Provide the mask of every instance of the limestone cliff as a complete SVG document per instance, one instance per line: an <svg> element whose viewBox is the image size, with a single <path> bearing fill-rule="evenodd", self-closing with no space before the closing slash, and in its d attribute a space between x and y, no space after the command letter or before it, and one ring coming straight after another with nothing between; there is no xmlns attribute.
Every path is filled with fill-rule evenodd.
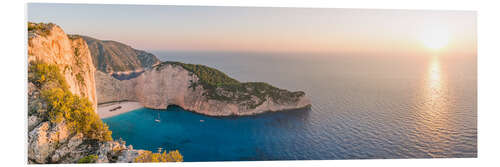
<svg viewBox="0 0 500 167"><path fill-rule="evenodd" d="M165 109L169 105L177 105L185 109L199 113L212 116L249 115L257 114L269 111L279 111L303 108L310 106L310 100L305 96L304 92L292 92L274 87L264 83L241 83L212 68L199 65L193 65L174 62L164 62L143 73L137 77L132 79L119 81L106 74L98 72L96 75L97 79L98 101L102 103L125 100L138 101L148 108L159 109ZM197 69L204 69L208 75L202 76L190 68L191 66ZM210 84L209 81L220 79L220 83Z"/></svg>
<svg viewBox="0 0 500 167"><path fill-rule="evenodd" d="M150 53L140 50L135 49L125 44L119 42L108 40L101 40L86 36L78 35L85 40L88 45L90 51L92 56L93 63L97 70L107 73L122 72L141 71L144 69L150 68L154 65L160 63L157 57Z"/></svg>
<svg viewBox="0 0 500 167"><path fill-rule="evenodd" d="M40 63L51 65L53 72L57 72L57 77L49 71L28 71L28 163L74 163L86 156L91 155L95 155L99 158L94 162L131 162L143 151L139 150L134 150L131 146L126 147L124 142L97 140L86 136L81 132L74 130L76 126L73 124L69 124L67 119L56 121L51 120L51 112L55 109L49 106L54 105L42 98L44 90L57 89L57 82L51 82L47 81L51 77L64 81L65 89L80 98L88 99L92 104L87 106L89 106L86 114L78 114L84 111L68 111L68 113L80 116L85 116L92 115L96 110L97 100L94 75L95 71L89 51L85 42L81 38L66 35L62 29L54 24L42 24L28 23L28 59L29 67L33 64ZM57 99L52 102L62 103L63 99ZM34 78L36 72L43 75ZM46 82L46 85L40 85L41 81ZM71 99L73 96L64 96ZM43 70L50 69L45 67Z"/></svg>
<svg viewBox="0 0 500 167"><path fill-rule="evenodd" d="M94 108L96 110L97 102L96 90L94 72L95 74L95 69L92 63L92 59L86 43L83 39L73 36L69 36L58 26L54 24L41 24L28 23L32 25L32 29L28 31L28 63L35 61L41 61L45 63L57 65L62 71L71 92L84 97L88 97L90 101L94 104Z"/></svg>

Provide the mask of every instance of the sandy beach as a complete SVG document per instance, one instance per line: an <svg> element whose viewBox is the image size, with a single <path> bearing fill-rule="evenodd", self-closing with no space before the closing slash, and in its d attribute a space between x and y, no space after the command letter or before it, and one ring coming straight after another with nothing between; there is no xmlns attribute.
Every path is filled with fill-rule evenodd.
<svg viewBox="0 0 500 167"><path fill-rule="evenodd" d="M102 119L114 116L141 108L144 107L138 102L129 101L125 101L123 102L116 102L98 105L98 114L101 119Z"/></svg>

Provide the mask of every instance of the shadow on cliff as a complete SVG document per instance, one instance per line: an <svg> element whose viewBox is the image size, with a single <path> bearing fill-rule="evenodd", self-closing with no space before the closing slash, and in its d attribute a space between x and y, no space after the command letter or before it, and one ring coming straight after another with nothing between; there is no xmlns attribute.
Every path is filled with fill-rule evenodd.
<svg viewBox="0 0 500 167"><path fill-rule="evenodd" d="M123 80L129 80L137 77L141 75L140 74L144 73L146 71L137 71L139 72L134 71L133 72L125 73L112 73L111 76L118 80L122 81Z"/></svg>

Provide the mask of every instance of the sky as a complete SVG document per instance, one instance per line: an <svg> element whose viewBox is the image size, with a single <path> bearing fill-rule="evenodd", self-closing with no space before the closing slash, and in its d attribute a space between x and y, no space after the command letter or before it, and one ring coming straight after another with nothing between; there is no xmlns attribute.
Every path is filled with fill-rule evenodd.
<svg viewBox="0 0 500 167"><path fill-rule="evenodd" d="M248 52L273 52L286 53L290 52L333 53L363 53L376 54L397 53L407 54L437 51L426 44L441 40L447 43L438 51L469 54L476 53L476 11L441 11L419 10L388 10L315 8L236 7L176 6L154 5L114 5L92 4L64 4L30 3L28 7L28 21L35 22L51 22L60 25L66 33L85 35L104 40L113 40L127 44L135 48L150 51L225 51Z"/></svg>

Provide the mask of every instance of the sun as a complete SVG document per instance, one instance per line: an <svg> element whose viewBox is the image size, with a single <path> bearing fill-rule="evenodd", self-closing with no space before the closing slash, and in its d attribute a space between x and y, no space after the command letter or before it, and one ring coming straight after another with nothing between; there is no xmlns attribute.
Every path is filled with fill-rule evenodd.
<svg viewBox="0 0 500 167"><path fill-rule="evenodd" d="M444 47L448 44L449 40L449 34L447 30L443 28L431 28L433 29L428 29L421 32L420 37L421 42L428 48L431 49L436 50L440 49Z"/></svg>

